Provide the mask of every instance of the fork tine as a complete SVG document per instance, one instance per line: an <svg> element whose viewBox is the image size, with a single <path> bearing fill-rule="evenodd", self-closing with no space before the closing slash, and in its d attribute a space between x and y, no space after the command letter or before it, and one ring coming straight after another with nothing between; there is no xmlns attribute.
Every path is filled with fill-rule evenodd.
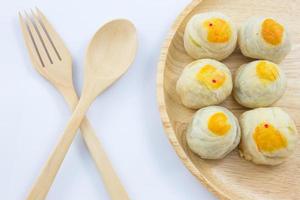
<svg viewBox="0 0 300 200"><path fill-rule="evenodd" d="M32 10L31 11L32 17L34 22L36 26L35 26L39 34L41 41L43 41L43 45L47 51L46 52L49 58L50 58L50 62L52 63L56 61L61 60L55 47L51 41L45 30L42 26L40 21L36 13Z"/></svg>
<svg viewBox="0 0 300 200"><path fill-rule="evenodd" d="M51 60L49 56L43 41L39 34L38 30L37 29L33 23L34 23L31 19L27 12L25 12L25 20L26 18L27 29L31 37L32 41L34 44L38 53L43 67L51 63Z"/></svg>
<svg viewBox="0 0 300 200"><path fill-rule="evenodd" d="M35 44L31 35L29 32L27 25L27 24L24 19L21 13L19 11L19 20L21 27L22 32L24 40L29 53L30 58L35 67L39 68L40 67L44 65L42 60L41 59L39 52L37 49L36 44Z"/></svg>
<svg viewBox="0 0 300 200"><path fill-rule="evenodd" d="M45 32L48 36L49 39L57 53L59 58L62 60L62 55L66 54L70 54L63 41L52 26L42 12L37 8L36 7L36 12L38 17Z"/></svg>

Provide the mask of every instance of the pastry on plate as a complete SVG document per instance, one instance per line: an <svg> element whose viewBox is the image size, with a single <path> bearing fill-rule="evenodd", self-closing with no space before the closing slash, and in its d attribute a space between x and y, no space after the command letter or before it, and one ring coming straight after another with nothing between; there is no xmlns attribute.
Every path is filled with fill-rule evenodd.
<svg viewBox="0 0 300 200"><path fill-rule="evenodd" d="M235 148L239 144L241 135L238 121L234 115L227 109L223 107L217 106L210 106L201 109L196 112L187 130L187 136L186 134L187 143L191 150L202 158L207 159L220 159L224 157Z"/></svg>
<svg viewBox="0 0 300 200"><path fill-rule="evenodd" d="M280 108L276 107L271 107L267 108L259 108L252 110L246 112L241 115L240 119L240 123L242 135L240 146L240 155L246 159L251 161L257 164L272 165L276 165L281 163L287 159L293 152L296 147L298 136L295 124L288 114Z"/></svg>
<svg viewBox="0 0 300 200"><path fill-rule="evenodd" d="M232 79L230 70L222 63L215 60L209 59L200 59L202 60L197 60L187 65L184 69L182 73L177 82L176 90L182 102L186 107L196 109L206 106L220 103L226 99L230 94L232 90Z"/></svg>
<svg viewBox="0 0 300 200"><path fill-rule="evenodd" d="M286 79L285 75L282 71L277 64L264 60L258 60L242 65L237 71L234 81L234 97L238 103L246 107L252 108L268 106L272 104L282 96L286 88Z"/></svg>
<svg viewBox="0 0 300 200"><path fill-rule="evenodd" d="M286 28L283 24L272 18L257 17L253 17L244 23L239 30L239 46L243 54L248 57L259 59L264 59L272 61L278 63L290 52L291 46L290 37Z"/></svg>
<svg viewBox="0 0 300 200"><path fill-rule="evenodd" d="M195 59L206 58L212 58L218 60L224 59L230 55L234 50L236 46L237 40L237 30L230 18L225 15L221 13L215 12L208 12L194 15L189 21L186 26L184 34L184 46L188 54Z"/></svg>

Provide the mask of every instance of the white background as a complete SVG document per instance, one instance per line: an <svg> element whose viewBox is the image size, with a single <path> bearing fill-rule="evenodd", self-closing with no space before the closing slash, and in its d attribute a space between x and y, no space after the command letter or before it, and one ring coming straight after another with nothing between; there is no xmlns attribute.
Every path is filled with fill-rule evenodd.
<svg viewBox="0 0 300 200"><path fill-rule="evenodd" d="M74 80L77 90L81 90L84 54L87 44L94 33L103 23L111 19L123 17L132 20L138 29L139 47L135 62L127 73L112 87L96 99L88 113L88 117L102 142L115 168L131 198L135 200L180 200L215 199L190 173L184 166L169 143L163 131L156 102L156 68L160 53L160 49L175 18L190 1L186 0L150 0L146 1L136 0L87 0L83 1L67 0L9 0L0 0L0 114L0 159L0 199L7 200L17 200L24 199L40 170L57 141L68 120L70 113L63 99L58 92L33 69L28 56L19 27L17 12L38 6L52 23L65 42L73 56ZM63 164L48 196L49 200L78 200L109 199L100 177L79 133Z"/></svg>

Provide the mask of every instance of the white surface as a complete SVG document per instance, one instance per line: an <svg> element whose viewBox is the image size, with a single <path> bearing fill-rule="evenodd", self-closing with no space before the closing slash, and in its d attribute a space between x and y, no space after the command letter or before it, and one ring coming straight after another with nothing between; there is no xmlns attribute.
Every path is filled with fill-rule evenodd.
<svg viewBox="0 0 300 200"><path fill-rule="evenodd" d="M155 83L156 79L156 68L161 46L175 18L189 2L189 0L150 0L146 1L134 0L112 0L108 1L92 0L79 1L63 0L40 1L34 0L1 0L0 15L0 23L1 27L0 36L0 95L1 99L0 110L0 128L1 132L0 149L0 199L11 200L17 200L24 199L47 157L56 143L70 115L69 111L63 99L55 89L36 72L31 65L21 34L18 22L17 11L38 6L45 14L52 23L67 45L73 55L74 65L74 80L79 91L82 83L82 65L86 45L98 27L108 20L121 17L131 19L137 27L139 39L139 49L135 62L126 75L106 92L96 99L88 114L89 118L129 194L132 200L180 200L215 199L190 173L184 166L169 143L163 131L157 107ZM49 200L79 200L108 199L99 175L80 136L78 135L68 154L48 196Z"/></svg>

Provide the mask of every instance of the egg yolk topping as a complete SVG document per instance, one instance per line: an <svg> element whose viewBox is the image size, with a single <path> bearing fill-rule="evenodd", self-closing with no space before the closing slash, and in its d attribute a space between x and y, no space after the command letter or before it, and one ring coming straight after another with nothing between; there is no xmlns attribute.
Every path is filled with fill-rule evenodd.
<svg viewBox="0 0 300 200"><path fill-rule="evenodd" d="M226 79L225 73L219 70L213 66L209 64L207 64L200 69L196 75L196 79L202 83L210 89L217 89L221 87L224 83Z"/></svg>
<svg viewBox="0 0 300 200"><path fill-rule="evenodd" d="M277 45L281 43L283 35L284 29L284 27L280 24L275 21L276 20L270 19L265 19L262 24L262 28L261 33L264 40L268 43L273 45Z"/></svg>
<svg viewBox="0 0 300 200"><path fill-rule="evenodd" d="M208 121L208 129L213 133L219 136L222 136L226 134L230 130L231 126L228 121L227 117L224 113L220 112L217 112L210 117Z"/></svg>
<svg viewBox="0 0 300 200"><path fill-rule="evenodd" d="M211 19L204 21L203 26L206 28L207 32L207 40L210 42L217 43L221 43L228 42L231 36L231 28L229 24L229 23L222 19L218 18L211 18Z"/></svg>
<svg viewBox="0 0 300 200"><path fill-rule="evenodd" d="M256 74L261 80L269 82L272 82L278 79L279 73L276 65L270 62L264 61L259 61L256 66Z"/></svg>
<svg viewBox="0 0 300 200"><path fill-rule="evenodd" d="M266 123L262 123L256 127L253 136L254 140L257 146L260 151L269 152L271 152L270 153L280 149L288 147L287 146L287 141L285 137L274 127L270 124Z"/></svg>

